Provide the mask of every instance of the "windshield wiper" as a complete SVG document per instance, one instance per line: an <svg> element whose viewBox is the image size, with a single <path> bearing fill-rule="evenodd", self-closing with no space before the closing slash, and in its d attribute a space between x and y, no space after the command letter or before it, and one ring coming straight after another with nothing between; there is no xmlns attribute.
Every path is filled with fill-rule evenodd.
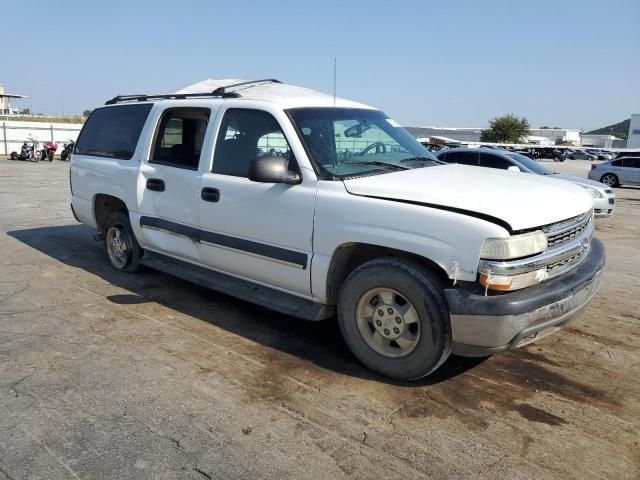
<svg viewBox="0 0 640 480"><path fill-rule="evenodd" d="M405 166L392 163L385 162L379 161L371 161L346 162L343 163L343 165L366 166L381 166L389 168L393 168L403 170L407 170L411 168Z"/></svg>

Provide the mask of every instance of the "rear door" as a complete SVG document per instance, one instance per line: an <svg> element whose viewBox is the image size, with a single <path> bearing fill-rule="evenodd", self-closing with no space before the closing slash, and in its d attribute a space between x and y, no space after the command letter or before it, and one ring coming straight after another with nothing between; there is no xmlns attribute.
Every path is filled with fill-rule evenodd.
<svg viewBox="0 0 640 480"><path fill-rule="evenodd" d="M138 224L141 229L141 245L146 248L189 260L198 260L201 255L197 245L199 223L198 206L200 191L201 173L199 169L202 157L206 157L209 134L208 130L209 120L214 114L210 107L179 107L166 109L156 114L156 126L148 156L141 164L138 182L138 189L140 202Z"/></svg>
<svg viewBox="0 0 640 480"><path fill-rule="evenodd" d="M198 200L200 218L202 259L210 267L238 276L305 295L310 295L310 268L312 252L313 222L317 181L305 172L301 184L293 185L254 182L248 179L249 166L256 157L267 155L286 156L289 160L289 170L297 170L297 163L290 145L296 134L282 111L280 121L271 113L259 109L229 108L223 114L217 136L212 169L202 176L201 196Z"/></svg>

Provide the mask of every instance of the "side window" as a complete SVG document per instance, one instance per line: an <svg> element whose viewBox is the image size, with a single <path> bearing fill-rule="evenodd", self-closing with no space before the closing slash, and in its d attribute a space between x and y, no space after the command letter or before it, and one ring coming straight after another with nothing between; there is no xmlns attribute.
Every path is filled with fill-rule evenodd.
<svg viewBox="0 0 640 480"><path fill-rule="evenodd" d="M131 159L135 151L143 127L153 104L141 104L139 105L122 105L99 108L93 111L81 131L74 150L76 154L111 158L125 160Z"/></svg>
<svg viewBox="0 0 640 480"><path fill-rule="evenodd" d="M640 168L640 158L627 158L623 160L623 166L625 167L636 168Z"/></svg>
<svg viewBox="0 0 640 480"><path fill-rule="evenodd" d="M622 166L622 160L616 160L612 162L611 161L611 165L615 167L618 167Z"/></svg>
<svg viewBox="0 0 640 480"><path fill-rule="evenodd" d="M162 115L154 139L153 149L149 163L156 163L181 168L197 170L205 134L211 110L203 108L177 108L166 110Z"/></svg>
<svg viewBox="0 0 640 480"><path fill-rule="evenodd" d="M501 169L508 169L508 167L512 166L512 163L505 159L499 156L485 153L480 153L480 166L483 167Z"/></svg>
<svg viewBox="0 0 640 480"><path fill-rule="evenodd" d="M443 162L448 162L447 158L447 154L446 149L442 154L436 155L438 159L439 160Z"/></svg>
<svg viewBox="0 0 640 480"><path fill-rule="evenodd" d="M212 172L218 174L242 177L248 177L249 168L254 159L264 156L283 156L291 162L295 162L291 149L282 130L274 117L265 111L246 109L228 109L222 121L216 145Z"/></svg>
<svg viewBox="0 0 640 480"><path fill-rule="evenodd" d="M457 151L459 152L448 152L446 159L447 163L456 163L468 165L477 166L478 164L478 152L470 152L462 151L464 152Z"/></svg>

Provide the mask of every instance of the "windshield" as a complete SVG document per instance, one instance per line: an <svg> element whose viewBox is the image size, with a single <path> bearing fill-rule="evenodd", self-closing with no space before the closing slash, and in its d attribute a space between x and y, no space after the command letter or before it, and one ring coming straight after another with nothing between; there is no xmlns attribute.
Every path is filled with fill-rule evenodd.
<svg viewBox="0 0 640 480"><path fill-rule="evenodd" d="M516 153L508 153L507 155L516 160L526 168L532 171L537 174L544 175L551 175L555 174L555 173L539 163L523 155Z"/></svg>
<svg viewBox="0 0 640 480"><path fill-rule="evenodd" d="M383 113L375 110L340 108L302 108L288 110L309 155L317 170L324 179L339 178L368 174L375 174L442 164L433 155L402 127Z"/></svg>

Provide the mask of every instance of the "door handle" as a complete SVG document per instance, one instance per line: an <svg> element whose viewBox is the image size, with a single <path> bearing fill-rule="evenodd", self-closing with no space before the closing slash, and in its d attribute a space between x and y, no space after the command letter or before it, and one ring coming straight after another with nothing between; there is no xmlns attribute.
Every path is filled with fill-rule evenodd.
<svg viewBox="0 0 640 480"><path fill-rule="evenodd" d="M149 178L146 183L146 188L153 191L157 191L160 192L165 191L165 183L162 179Z"/></svg>
<svg viewBox="0 0 640 480"><path fill-rule="evenodd" d="M201 199L205 201L212 202L218 202L220 198L220 193L218 189L216 188L212 188L206 187L201 190Z"/></svg>

